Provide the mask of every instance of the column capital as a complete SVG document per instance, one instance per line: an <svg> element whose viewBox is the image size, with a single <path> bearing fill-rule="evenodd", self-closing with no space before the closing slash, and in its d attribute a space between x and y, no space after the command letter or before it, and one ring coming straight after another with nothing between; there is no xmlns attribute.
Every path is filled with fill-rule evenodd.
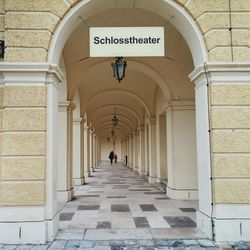
<svg viewBox="0 0 250 250"><path fill-rule="evenodd" d="M73 123L82 123L82 118L80 117L73 117Z"/></svg>
<svg viewBox="0 0 250 250"><path fill-rule="evenodd" d="M87 122L84 122L84 128L85 130L89 130L90 127L87 125Z"/></svg>
<svg viewBox="0 0 250 250"><path fill-rule="evenodd" d="M156 122L156 117L154 116L152 116L148 118L148 124L151 125L155 124Z"/></svg>
<svg viewBox="0 0 250 250"><path fill-rule="evenodd" d="M64 78L64 75L57 64L42 63L38 62L28 63L6 62L1 62L0 66L0 70L4 76L1 77L0 84L21 84L25 83L34 85L34 84L38 85L45 84L53 84L57 88Z"/></svg>
<svg viewBox="0 0 250 250"><path fill-rule="evenodd" d="M144 132L145 130L145 125L144 124L139 127L141 132Z"/></svg>
<svg viewBox="0 0 250 250"><path fill-rule="evenodd" d="M58 103L58 107L59 111L63 111L66 112L68 108L69 104L70 106L70 101L59 101Z"/></svg>
<svg viewBox="0 0 250 250"><path fill-rule="evenodd" d="M165 111L168 112L170 110L181 110L194 109L195 107L195 100L191 100L185 101L179 100L181 101L169 101L166 105L165 107Z"/></svg>
<svg viewBox="0 0 250 250"><path fill-rule="evenodd" d="M70 101L70 104L68 106L68 111L72 112L76 107L77 106L73 103L75 102Z"/></svg>
<svg viewBox="0 0 250 250"><path fill-rule="evenodd" d="M242 63L228 62L226 63L209 63L196 67L194 71L190 74L189 75L189 79L195 83L197 89L201 86L214 83L219 84L245 84L243 83L249 84L250 80L250 71L249 64L247 63Z"/></svg>

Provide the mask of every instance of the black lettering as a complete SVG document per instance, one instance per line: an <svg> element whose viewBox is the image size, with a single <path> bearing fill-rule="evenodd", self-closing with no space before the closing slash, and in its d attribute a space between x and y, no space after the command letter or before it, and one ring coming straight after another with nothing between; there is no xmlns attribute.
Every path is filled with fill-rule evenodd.
<svg viewBox="0 0 250 250"><path fill-rule="evenodd" d="M137 38L134 36L122 38L118 38L110 37L105 36L104 38L96 37L94 37L94 44L98 45L99 44L157 44L155 43L159 44L161 39L161 38L150 37L144 38Z"/></svg>
<svg viewBox="0 0 250 250"><path fill-rule="evenodd" d="M152 42L154 45L157 41L157 39L156 38L152 38Z"/></svg>
<svg viewBox="0 0 250 250"><path fill-rule="evenodd" d="M99 37L94 37L94 44L99 44Z"/></svg>

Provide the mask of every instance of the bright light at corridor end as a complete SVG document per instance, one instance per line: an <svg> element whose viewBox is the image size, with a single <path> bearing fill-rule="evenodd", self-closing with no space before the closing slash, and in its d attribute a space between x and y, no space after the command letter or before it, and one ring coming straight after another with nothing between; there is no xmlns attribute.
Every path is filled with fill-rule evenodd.
<svg viewBox="0 0 250 250"><path fill-rule="evenodd" d="M119 83L124 79L122 78L125 78L125 71L127 64L127 62L123 60L123 57L117 57L115 62L111 63L111 65L113 69L113 78L114 76Z"/></svg>

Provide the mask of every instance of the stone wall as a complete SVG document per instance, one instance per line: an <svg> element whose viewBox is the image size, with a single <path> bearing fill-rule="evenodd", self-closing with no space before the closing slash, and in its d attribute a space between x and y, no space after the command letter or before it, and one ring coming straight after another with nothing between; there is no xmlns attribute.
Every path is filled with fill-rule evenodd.
<svg viewBox="0 0 250 250"><path fill-rule="evenodd" d="M5 31L6 51L5 61L14 62L18 61L23 62L45 62L47 59L48 50L52 36L57 26L66 13L79 1L75 0L57 0L53 1L25 0L21 1L17 0L9 0L7 1L1 0L0 5L0 37L3 37L3 31ZM226 62L231 61L247 61L250 56L250 33L249 29L250 23L250 2L247 0L222 0L218 1L208 0L176 0L192 16L202 32L208 51L209 61L222 61Z"/></svg>
<svg viewBox="0 0 250 250"><path fill-rule="evenodd" d="M233 204L250 203L250 196L249 192L250 186L250 142L250 89L250 85L237 85L219 84L213 83L210 89L211 95L211 118L212 138L213 168L215 203L229 203Z"/></svg>
<svg viewBox="0 0 250 250"><path fill-rule="evenodd" d="M45 166L46 144L46 110L47 102L45 86L6 86L0 89L1 93L1 169L0 196L0 204L5 206L8 205L44 205L45 199Z"/></svg>

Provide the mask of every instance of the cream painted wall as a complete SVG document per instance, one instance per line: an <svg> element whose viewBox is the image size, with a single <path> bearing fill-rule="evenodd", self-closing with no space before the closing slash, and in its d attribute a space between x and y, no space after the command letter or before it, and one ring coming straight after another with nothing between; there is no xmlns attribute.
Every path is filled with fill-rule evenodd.
<svg viewBox="0 0 250 250"><path fill-rule="evenodd" d="M168 166L168 187L175 192L182 191L180 192L188 191L185 193L183 193L179 196L177 193L172 195L172 197L179 198L191 198L188 190L193 190L193 191L198 189L197 180L197 168L196 145L196 140L195 111L194 106L189 106L184 102L174 102L171 107L168 107L167 112L167 142L168 160L167 158Z"/></svg>
<svg viewBox="0 0 250 250"><path fill-rule="evenodd" d="M197 189L197 174L196 151L196 147L195 124L195 110L184 110L182 111L178 111L174 112L174 121L173 121L175 125L173 133L174 139L174 164L176 177L175 178L175 183L176 187L181 188L188 188L193 189L191 188Z"/></svg>
<svg viewBox="0 0 250 250"><path fill-rule="evenodd" d="M166 115L164 114L165 115L160 115L158 120L159 122L159 155L159 162L160 160L159 168L157 172L158 178L162 180L166 180L167 178L167 137L166 132L167 134L166 121Z"/></svg>
<svg viewBox="0 0 250 250"><path fill-rule="evenodd" d="M107 142L107 138L106 140L102 140L101 145L101 160L104 161L109 161L109 157L108 159L110 151L113 150L114 152L114 146L112 140L108 141Z"/></svg>
<svg viewBox="0 0 250 250"><path fill-rule="evenodd" d="M109 161L109 154L112 149L115 153L116 153L118 157L118 161L122 161L121 145L121 141L120 139L116 139L116 143L114 144L112 140L110 138L110 141L107 141L107 138L106 140L102 140L101 145L101 160L104 161Z"/></svg>

